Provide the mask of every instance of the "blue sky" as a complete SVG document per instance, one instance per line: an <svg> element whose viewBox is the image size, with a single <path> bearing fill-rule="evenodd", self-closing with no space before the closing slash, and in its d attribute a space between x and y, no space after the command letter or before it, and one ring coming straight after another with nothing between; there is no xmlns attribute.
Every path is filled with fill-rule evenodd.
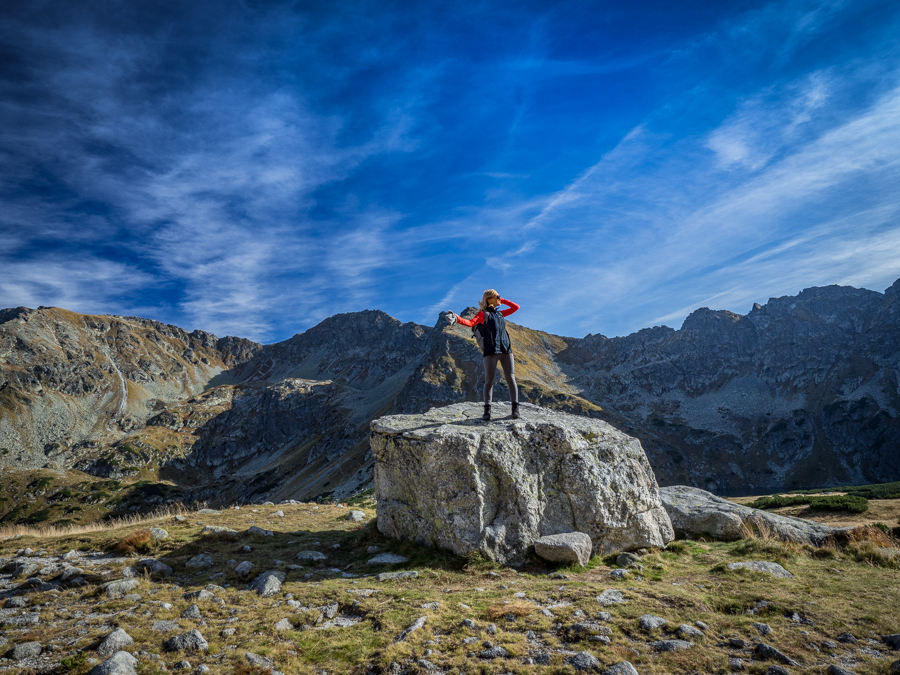
<svg viewBox="0 0 900 675"><path fill-rule="evenodd" d="M433 325L440 309L462 310L490 286L523 305L516 322L563 335L620 335L661 323L678 327L689 312L700 306L746 313L753 303L818 285L847 284L882 291L900 276L900 6L892 1L814 2L421 2L7 2L0 17L0 307L58 305L80 312L140 315L183 326L271 342L304 330L335 313L379 308L400 319Z"/></svg>

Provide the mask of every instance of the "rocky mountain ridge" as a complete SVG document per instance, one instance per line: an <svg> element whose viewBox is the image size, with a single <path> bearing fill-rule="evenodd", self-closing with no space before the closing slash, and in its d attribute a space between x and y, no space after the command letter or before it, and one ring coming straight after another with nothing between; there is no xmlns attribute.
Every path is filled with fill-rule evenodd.
<svg viewBox="0 0 900 675"><path fill-rule="evenodd" d="M58 485L87 486L94 480L161 485L157 498L226 501L326 497L342 498L371 484L373 460L368 448L368 421L388 413L420 413L434 406L480 399L482 360L469 330L440 317L434 327L400 322L379 310L337 315L283 342L267 345L180 328L141 318L82 315L56 308L0 310L0 464L7 471L43 472ZM511 324L518 378L524 401L602 419L642 441L660 484L691 484L718 492L756 487L821 485L887 481L900 479L900 280L883 293L838 286L807 289L796 296L775 298L743 315L703 308L689 315L680 330L658 326L616 339L593 334L581 339L560 337ZM147 494L131 491L110 498L110 511L148 508ZM66 498L49 507L51 521L69 513ZM22 506L15 493L5 498Z"/></svg>

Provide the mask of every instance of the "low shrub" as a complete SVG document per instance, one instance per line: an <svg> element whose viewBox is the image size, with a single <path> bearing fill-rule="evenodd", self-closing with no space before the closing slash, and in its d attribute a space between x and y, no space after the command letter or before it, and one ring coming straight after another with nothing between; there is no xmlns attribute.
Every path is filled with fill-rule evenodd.
<svg viewBox="0 0 900 675"><path fill-rule="evenodd" d="M86 653L82 651L70 656L62 658L60 663L61 669L65 672L80 670L84 665L86 661Z"/></svg>
<svg viewBox="0 0 900 675"><path fill-rule="evenodd" d="M848 511L852 513L862 513L868 510L868 500L860 495L829 495L825 496L801 495L761 497L748 504L748 506L759 509L773 509L785 507L807 505L813 509L835 511Z"/></svg>
<svg viewBox="0 0 900 675"><path fill-rule="evenodd" d="M123 554L128 554L137 552L146 553L152 550L154 541L148 528L129 533L116 543L113 548L116 553Z"/></svg>

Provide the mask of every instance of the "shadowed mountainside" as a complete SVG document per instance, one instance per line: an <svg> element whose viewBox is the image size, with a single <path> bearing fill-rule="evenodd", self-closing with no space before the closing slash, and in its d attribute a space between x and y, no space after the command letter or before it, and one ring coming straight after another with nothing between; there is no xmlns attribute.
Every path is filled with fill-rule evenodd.
<svg viewBox="0 0 900 675"><path fill-rule="evenodd" d="M379 310L337 315L285 341L264 346L239 338L221 338L140 318L82 315L55 308L0 310L0 465L5 466L7 516L20 520L41 509L49 519L84 517L88 504L111 513L149 508L153 503L189 498L220 502L329 496L341 499L371 483L372 459L368 446L368 422L389 412L413 413L454 402L479 400L483 381L480 355L469 330L440 317L435 327L399 322ZM603 419L642 441L660 484L691 484L715 491L897 480L900 476L900 306L900 280L884 293L837 286L808 289L796 296L773 299L743 315L703 308L689 315L680 330L656 326L619 339L590 334L582 339L560 337L510 324L522 400ZM495 398L508 397L501 379ZM34 490L36 479L56 487Z"/></svg>

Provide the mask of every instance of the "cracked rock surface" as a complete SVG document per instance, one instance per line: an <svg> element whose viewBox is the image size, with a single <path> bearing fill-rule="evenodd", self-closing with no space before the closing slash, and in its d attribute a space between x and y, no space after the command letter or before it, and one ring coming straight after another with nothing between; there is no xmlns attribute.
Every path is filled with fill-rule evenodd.
<svg viewBox="0 0 900 675"><path fill-rule="evenodd" d="M481 422L481 404L459 403L415 415L391 415L372 421L371 447L376 460L375 483L378 502L377 528L385 535L451 551L463 556L476 551L501 564L524 563L527 548L542 536L580 531L591 538L594 551L602 554L645 547L661 547L673 539L673 529L661 501L657 482L640 442L600 420L558 412L522 403L522 420L499 419L487 424Z"/></svg>

